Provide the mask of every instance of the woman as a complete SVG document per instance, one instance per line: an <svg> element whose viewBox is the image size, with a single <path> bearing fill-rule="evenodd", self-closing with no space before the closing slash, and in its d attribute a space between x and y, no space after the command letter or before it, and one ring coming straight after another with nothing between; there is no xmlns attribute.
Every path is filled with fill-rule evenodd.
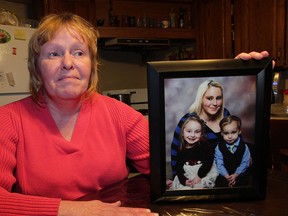
<svg viewBox="0 0 288 216"><path fill-rule="evenodd" d="M0 215L126 215L153 215L149 209L119 207L121 203L117 202L110 204L97 201L84 202L76 201L70 201L108 187L127 178L126 155L132 160L135 166L141 173L149 174L148 124L144 117L129 106L109 97L100 95L96 90L98 85L97 66L97 38L98 34L88 22L73 14L63 14L61 15L49 15L41 23L29 42L29 55L28 64L31 78L30 87L32 96L0 108L0 171Z"/></svg>
<svg viewBox="0 0 288 216"><path fill-rule="evenodd" d="M127 155L141 173L149 174L149 158L148 125L147 120L140 114L127 105L116 100L97 93L98 80L97 71L97 33L92 25L78 16L66 13L58 15L49 15L43 19L30 41L28 63L30 74L30 86L31 96L16 102L0 107L0 215L67 215L71 216L86 215L153 215L149 209L119 207L122 203L118 202L109 204L98 201L71 201L87 194L106 188L128 177L128 173L125 162Z"/></svg>

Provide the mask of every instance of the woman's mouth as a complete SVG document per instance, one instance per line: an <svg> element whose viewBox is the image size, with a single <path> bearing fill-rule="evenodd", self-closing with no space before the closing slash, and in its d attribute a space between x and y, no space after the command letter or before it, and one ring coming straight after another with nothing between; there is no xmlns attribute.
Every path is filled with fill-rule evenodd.
<svg viewBox="0 0 288 216"><path fill-rule="evenodd" d="M74 76L63 76L59 78L58 81L66 80L73 79L80 79L78 77Z"/></svg>

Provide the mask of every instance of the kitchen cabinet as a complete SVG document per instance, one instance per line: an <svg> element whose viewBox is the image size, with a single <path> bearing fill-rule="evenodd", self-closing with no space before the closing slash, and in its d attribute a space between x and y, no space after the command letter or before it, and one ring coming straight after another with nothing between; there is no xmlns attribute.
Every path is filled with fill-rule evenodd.
<svg viewBox="0 0 288 216"><path fill-rule="evenodd" d="M196 6L197 10L196 19L196 25L195 29L196 35L197 58L201 59L218 58L232 58L232 44L231 9L231 0L197 0L197 4Z"/></svg>
<svg viewBox="0 0 288 216"><path fill-rule="evenodd" d="M95 1L93 0L45 0L44 3L44 9L45 7L44 13L46 14L53 13L57 13L65 11L67 12L71 12L76 14L93 23L95 23Z"/></svg>
<svg viewBox="0 0 288 216"><path fill-rule="evenodd" d="M135 0L95 0L96 4L95 11L96 15L96 19L104 19L104 25L99 27L98 27L101 38L112 38L116 37L129 38L159 38L195 39L195 3L192 1L163 1L159 0L153 1L145 0L147 1ZM169 13L174 11L176 24L175 28L161 28L161 21L166 20L170 21ZM185 11L185 19L183 28L179 28L178 22L179 10L182 9ZM124 21L130 17L134 19L134 24L129 27L129 24ZM109 14L112 13L114 18L113 25L111 24Z"/></svg>
<svg viewBox="0 0 288 216"><path fill-rule="evenodd" d="M186 17L184 28L170 28L166 29L160 28L159 23L163 20L169 20L169 12L175 9L176 20L177 22L178 13L180 8L184 9L186 13L190 13L192 17L195 12L195 4L192 2L183 0L181 1L164 1L158 0L154 1L148 0L144 1L140 0L43 0L44 8L44 14L55 13L65 11L76 13L97 26L96 21L99 19L104 19L104 25L98 27L101 38L113 38L117 37L132 38L160 38L195 39L194 18L189 21ZM135 26L131 27L123 26L122 19L123 16L135 18ZM144 17L147 19L147 23L153 19L153 26L144 28L143 26L136 26L136 22L143 21ZM109 14L112 10L114 16L117 17L117 23L111 27L109 20L110 20Z"/></svg>
<svg viewBox="0 0 288 216"><path fill-rule="evenodd" d="M287 22L286 15L287 11L286 4L287 0L255 0L251 1L247 0L234 0L234 33L235 53L246 52L257 50L255 51L267 50L270 54L275 60L277 66L284 66L287 64L286 57L286 50L285 46L286 40L286 28Z"/></svg>
<svg viewBox="0 0 288 216"><path fill-rule="evenodd" d="M287 58L285 45L288 37L286 33L287 25L287 15L288 11L287 6L287 0L219 0L215 1L211 0L197 0L197 12L196 30L197 50L197 56L200 58L230 58L242 52L258 51L267 50L275 60L277 66L287 66Z"/></svg>
<svg viewBox="0 0 288 216"><path fill-rule="evenodd" d="M153 1L149 0L67 0L45 0L45 14L46 14L64 11L69 11L77 14L88 20L96 26L97 26L100 36L100 40L99 44L101 48L105 48L105 41L115 38L130 38L153 39L171 39L170 46L174 45L181 48L183 44L194 44L195 38L195 10L196 10L194 1L182 0L181 1L173 0L166 1L160 0ZM175 17L175 27L163 28L161 26L161 22L165 20L170 21L170 15L173 13ZM178 23L179 14L183 11L184 15L184 24L181 28ZM96 21L100 19L104 20L104 23L99 27ZM133 24L124 21L128 21L133 18ZM138 47L137 49L141 52L142 48ZM113 22L110 20L112 16ZM119 49L114 47L111 49Z"/></svg>
<svg viewBox="0 0 288 216"><path fill-rule="evenodd" d="M106 38L112 38L116 37L123 38L154 38L161 39L159 38L166 39L164 38L171 39L195 39L195 33L194 29L175 29L169 28L165 29L157 28L145 28L119 27L98 27L99 32L101 37Z"/></svg>
<svg viewBox="0 0 288 216"><path fill-rule="evenodd" d="M276 62L276 66L283 67L287 67L288 61L287 49L288 35L286 32L288 25L288 7L287 0L207 0L131 0L13 0L13 2L27 2L29 17L33 19L40 19L43 15L65 11L69 11L78 14L91 22L96 26L96 20L100 19L104 19L104 26L98 26L101 38L154 38L192 40L196 41L196 51L198 59L219 58L232 58L237 54L243 52L267 50ZM179 28L178 24L175 28L160 28L159 24L161 20L169 20L169 13L174 10L176 17L176 24L178 20L180 7L185 11L185 23L184 28ZM124 17L135 17L135 27L128 27L123 24L121 19ZM116 24L110 25L109 11L118 18ZM153 27L143 27L143 20L145 17L147 23L151 18L154 22ZM137 26L137 20L140 24L140 27Z"/></svg>

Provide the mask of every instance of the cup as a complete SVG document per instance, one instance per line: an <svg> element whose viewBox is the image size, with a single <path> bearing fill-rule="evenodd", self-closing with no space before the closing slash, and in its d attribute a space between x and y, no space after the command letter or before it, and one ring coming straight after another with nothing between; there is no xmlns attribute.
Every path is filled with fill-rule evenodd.
<svg viewBox="0 0 288 216"><path fill-rule="evenodd" d="M169 21L168 20L165 20L161 21L161 27L164 28L168 28L169 26Z"/></svg>

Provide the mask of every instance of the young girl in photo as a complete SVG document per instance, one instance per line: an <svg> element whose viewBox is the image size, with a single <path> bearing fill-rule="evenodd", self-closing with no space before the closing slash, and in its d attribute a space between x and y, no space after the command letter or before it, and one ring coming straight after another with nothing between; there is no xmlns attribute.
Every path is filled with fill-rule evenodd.
<svg viewBox="0 0 288 216"><path fill-rule="evenodd" d="M213 154L208 144L205 140L204 134L204 123L198 116L194 115L187 118L181 128L180 136L181 143L178 149L178 157L176 169L176 175L173 181L172 187L169 189L180 189L203 188L210 188L214 187L216 178L218 175L218 173L213 162Z"/></svg>

